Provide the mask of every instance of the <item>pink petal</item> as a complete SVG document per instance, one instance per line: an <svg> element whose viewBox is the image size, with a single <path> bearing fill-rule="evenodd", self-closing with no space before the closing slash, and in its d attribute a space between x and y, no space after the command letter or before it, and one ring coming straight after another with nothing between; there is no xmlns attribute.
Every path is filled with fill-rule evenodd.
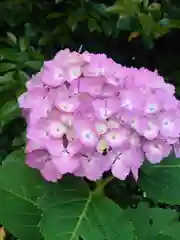
<svg viewBox="0 0 180 240"><path fill-rule="evenodd" d="M26 146L26 153L33 152L34 150L38 150L41 149L41 146L31 140L28 140Z"/></svg>
<svg viewBox="0 0 180 240"><path fill-rule="evenodd" d="M26 158L26 164L31 167L34 168L38 169L42 169L43 168L45 163L49 158L49 153L48 155L47 151L43 150L37 150L29 153L27 153Z"/></svg>
<svg viewBox="0 0 180 240"><path fill-rule="evenodd" d="M102 100L98 100L98 99L93 101L92 104L93 107L95 111L96 115L99 119L103 119L104 120L110 117L114 114L118 112L119 108L120 108L119 105L120 104L118 99L116 98L107 98L109 99Z"/></svg>
<svg viewBox="0 0 180 240"><path fill-rule="evenodd" d="M154 139L158 136L159 132L159 128L155 121L150 119L146 119L148 120L147 124L147 128L145 130L144 128L143 135L144 137L149 140L153 140Z"/></svg>
<svg viewBox="0 0 180 240"><path fill-rule="evenodd" d="M69 113L75 112L78 107L79 107L80 103L77 97L68 97L66 98L57 98L55 102L57 108L62 111Z"/></svg>
<svg viewBox="0 0 180 240"><path fill-rule="evenodd" d="M95 147L98 141L98 136L94 128L92 123L91 122L78 120L77 122L76 120L74 127L75 133L77 137L82 144L87 147Z"/></svg>
<svg viewBox="0 0 180 240"><path fill-rule="evenodd" d="M47 92L45 88L36 88L38 89L33 89L28 91L28 92L23 93L18 99L19 104L21 108L32 108L37 106L35 105L41 103L44 97L46 96Z"/></svg>
<svg viewBox="0 0 180 240"><path fill-rule="evenodd" d="M138 89L133 89L131 90L125 90L121 91L120 96L120 106L125 109L127 109L131 111L134 109L139 110L137 109L141 110L144 102L145 97L143 93L142 95L142 92L137 90Z"/></svg>
<svg viewBox="0 0 180 240"><path fill-rule="evenodd" d="M123 129L117 130L112 130L105 134L105 138L109 145L113 148L121 147L127 144L128 140L129 132L128 130L121 128Z"/></svg>
<svg viewBox="0 0 180 240"><path fill-rule="evenodd" d="M174 152L176 157L179 158L180 158L180 141L178 138L178 140L174 145Z"/></svg>
<svg viewBox="0 0 180 240"><path fill-rule="evenodd" d="M41 78L43 83L49 86L56 87L62 85L66 79L65 78L64 71L56 66L53 62L49 62L49 63L45 65L47 66L48 64L48 67L47 67L43 70Z"/></svg>
<svg viewBox="0 0 180 240"><path fill-rule="evenodd" d="M59 121L60 122L56 121L51 121L49 124L48 128L47 129L48 132L50 136L54 137L55 138L62 138L67 131L67 127Z"/></svg>
<svg viewBox="0 0 180 240"><path fill-rule="evenodd" d="M82 145L80 141L76 140L73 141L68 143L67 150L70 155L70 156L74 156L76 154L82 149Z"/></svg>
<svg viewBox="0 0 180 240"><path fill-rule="evenodd" d="M45 145L48 151L52 156L56 156L59 157L64 149L62 142L62 140L60 139L54 139L50 138L45 141Z"/></svg>
<svg viewBox="0 0 180 240"><path fill-rule="evenodd" d="M161 110L163 105L162 106L162 102L161 99L157 99L159 98L155 95L151 94L151 95L149 94L146 98L145 104L144 107L144 113L147 114L154 114L160 111Z"/></svg>
<svg viewBox="0 0 180 240"><path fill-rule="evenodd" d="M170 154L171 150L172 149L170 145L163 141L159 140L151 140L153 141L148 141L143 144L143 149L145 153L146 157L151 163L156 164L154 163L159 163L162 159L166 157Z"/></svg>
<svg viewBox="0 0 180 240"><path fill-rule="evenodd" d="M115 176L115 177L120 179L121 180L125 180L128 175L129 175L130 171L130 167L126 166L122 160L121 162L121 157L118 159L113 163L111 171L112 171L113 176Z"/></svg>
<svg viewBox="0 0 180 240"><path fill-rule="evenodd" d="M66 78L69 83L70 83L81 76L82 75L82 71L81 67L77 65L74 65L70 67L66 73L67 77Z"/></svg>
<svg viewBox="0 0 180 240"><path fill-rule="evenodd" d="M29 120L31 124L35 124L42 118L43 118L47 117L49 112L51 111L52 107L52 102L47 98L45 98L43 99L34 106L31 110Z"/></svg>
<svg viewBox="0 0 180 240"><path fill-rule="evenodd" d="M84 173L87 178L92 181L95 181L101 178L103 174L103 173L107 168L108 167L104 165L106 162L106 157L101 156L103 155L98 154L96 155L94 155L90 157L88 162L84 162Z"/></svg>
<svg viewBox="0 0 180 240"><path fill-rule="evenodd" d="M62 153L59 157L53 158L52 159L53 164L57 167L58 170L61 174L72 173L77 169L79 165L79 161L78 158L74 157L72 157L66 152L62 152Z"/></svg>
<svg viewBox="0 0 180 240"><path fill-rule="evenodd" d="M42 175L47 181L56 182L57 182L57 180L62 178L62 174L60 174L52 162L53 161L50 161L46 162L44 166L40 171Z"/></svg>

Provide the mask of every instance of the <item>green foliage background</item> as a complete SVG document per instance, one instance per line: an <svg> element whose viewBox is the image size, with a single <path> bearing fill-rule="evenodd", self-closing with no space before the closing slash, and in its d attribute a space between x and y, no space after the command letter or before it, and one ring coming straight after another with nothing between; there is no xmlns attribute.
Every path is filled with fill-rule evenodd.
<svg viewBox="0 0 180 240"><path fill-rule="evenodd" d="M165 77L166 81L173 83L177 90L177 97L180 97L180 49L179 45L180 37L180 2L176 0L153 1L147 0L104 0L98 1L94 0L58 0L54 1L20 0L0 0L0 7L0 131L0 162L4 164L0 169L0 221L12 234L21 239L42 239L40 232L49 240L60 239L64 240L69 239L74 240L76 236L69 238L66 234L57 239L58 234L62 234L59 226L67 227L65 219L59 219L54 215L68 214L70 210L67 205L63 205L63 195L58 192L63 191L64 186L69 187L66 182L62 185L50 186L44 183L33 171L26 168L23 164L23 154L21 150L25 143L25 124L17 104L17 98L25 89L25 84L29 76L40 69L44 59L49 59L59 50L66 47L77 51L82 45L82 50L87 50L93 52L103 52L120 63L129 66L146 67L152 70L156 69ZM80 201L74 203L70 213L79 216L78 210L87 205L86 216L93 225L94 232L89 232L86 221L82 222L82 226L75 231L86 240L100 240L133 239L132 231L136 234L134 239L145 240L166 240L179 239L180 232L179 215L178 211L180 202L180 171L178 159L170 158L161 165L144 167L138 187L130 178L125 183L114 180L105 188L106 195L110 198L103 199L89 193L83 183L79 182L72 186L80 195ZM69 214L69 226L73 227L76 223L76 217L71 219ZM105 215L102 207L106 208L113 221L109 221ZM94 213L92 206L98 206L98 213ZM28 228L26 224L35 224L34 228ZM44 199L39 199L40 194L45 194ZM108 226L103 232L98 229ZM66 196L69 202L73 196ZM115 202L121 206L118 211ZM122 232L121 237L114 232ZM10 234L9 239L15 239ZM125 223L124 218L130 219ZM140 231L144 225L144 232ZM57 199L61 199L57 205ZM13 183L12 179L17 179ZM110 204L110 199L114 200ZM37 226L41 231L37 231Z"/></svg>

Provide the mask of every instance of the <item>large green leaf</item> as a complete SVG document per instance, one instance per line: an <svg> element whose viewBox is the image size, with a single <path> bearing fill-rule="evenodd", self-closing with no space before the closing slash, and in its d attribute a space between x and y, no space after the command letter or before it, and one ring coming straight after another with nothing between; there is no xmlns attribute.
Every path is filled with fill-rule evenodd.
<svg viewBox="0 0 180 240"><path fill-rule="evenodd" d="M143 168L142 171L142 176L140 177L139 186L147 193L147 197L149 197L157 201L159 201L171 204L179 204L180 202L180 159L172 157L170 157L163 160L162 163L153 165L149 165Z"/></svg>
<svg viewBox="0 0 180 240"><path fill-rule="evenodd" d="M0 203L3 208L0 208L0 220L7 229L22 240L31 239L40 239L41 237L36 229L39 221L42 215L42 220L39 226L45 239L54 240L54 239L69 240L74 240L81 236L88 240L111 240L122 239L133 240L133 228L131 222L126 220L122 209L110 200L103 196L90 192L87 185L84 181L74 177L67 177L56 184L51 184L44 181L36 171L26 166L24 162L24 155L22 149L13 153L6 159L4 164L0 170ZM41 212L38 210L42 208L42 214L40 217Z"/></svg>
<svg viewBox="0 0 180 240"><path fill-rule="evenodd" d="M179 236L180 222L178 222L178 215L176 211L174 211L167 209L155 208L151 208L147 205L149 204L141 203L140 203L136 209L128 208L125 212L126 216L128 216L131 221L132 221L135 228L135 233L138 240L145 240L149 239L150 240L155 239L159 240L160 239L169 239L170 236L174 240L179 240Z"/></svg>
<svg viewBox="0 0 180 240"><path fill-rule="evenodd" d="M69 181L65 180L60 182L53 194L47 195L38 202L43 211L43 216L40 227L45 240L77 240L81 237L86 240L122 240L133 240L133 229L131 223L127 221L123 214L124 211L117 205L105 197L88 191L87 185L83 182L72 179Z"/></svg>
<svg viewBox="0 0 180 240"><path fill-rule="evenodd" d="M40 220L41 216L41 211L37 208L36 204L37 194L37 190L38 186L36 181L37 179L36 172L28 168L24 163L24 155L22 151L17 151L8 156L0 170L0 221L9 231L22 240L33 239L37 240L42 239L42 237L38 230L37 226Z"/></svg>

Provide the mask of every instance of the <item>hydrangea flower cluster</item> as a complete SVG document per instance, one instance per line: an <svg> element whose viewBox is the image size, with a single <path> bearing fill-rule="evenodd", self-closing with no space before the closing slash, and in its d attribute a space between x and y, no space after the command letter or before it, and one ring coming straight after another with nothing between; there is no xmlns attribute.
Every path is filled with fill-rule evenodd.
<svg viewBox="0 0 180 240"><path fill-rule="evenodd" d="M19 104L23 111L23 115L27 121L27 145L26 149L27 155L26 162L30 167L38 169L46 180L55 182L66 174L72 174L76 176L86 177L88 179L94 181L101 178L104 172L111 170L112 174L119 179L123 180L131 173L137 181L138 177L138 171L145 159L154 164L158 163L170 154L173 149L179 156L180 118L180 105L178 100L174 97L175 90L174 86L164 82L163 77L159 76L157 72L153 72L143 68L138 69L133 67L129 68L116 63L104 54L92 54L88 52L81 53L71 52L67 49L57 53L54 59L45 62L40 72L33 76L27 83L27 91L19 97Z"/></svg>

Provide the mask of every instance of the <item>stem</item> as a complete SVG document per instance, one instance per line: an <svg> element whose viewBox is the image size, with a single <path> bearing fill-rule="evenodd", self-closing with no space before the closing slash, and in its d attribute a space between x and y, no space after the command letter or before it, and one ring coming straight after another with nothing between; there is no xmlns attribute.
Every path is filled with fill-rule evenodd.
<svg viewBox="0 0 180 240"><path fill-rule="evenodd" d="M114 179L114 176L111 176L107 177L103 182L102 184L103 190L105 186Z"/></svg>
<svg viewBox="0 0 180 240"><path fill-rule="evenodd" d="M98 180L96 183L96 187L94 191L95 194L101 195L104 191L105 186L111 181L115 178L112 176L110 176L108 177L107 178L103 180L103 179Z"/></svg>

